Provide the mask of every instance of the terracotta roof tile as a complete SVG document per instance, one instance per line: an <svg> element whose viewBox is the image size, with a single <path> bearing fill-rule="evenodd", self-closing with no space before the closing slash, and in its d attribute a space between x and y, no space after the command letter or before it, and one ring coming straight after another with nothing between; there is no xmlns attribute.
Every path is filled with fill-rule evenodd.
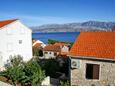
<svg viewBox="0 0 115 86"><path fill-rule="evenodd" d="M64 43L58 42L60 43L56 43L53 45L63 46L66 44Z"/></svg>
<svg viewBox="0 0 115 86"><path fill-rule="evenodd" d="M69 54L73 56L84 56L89 57L104 58L111 59L115 59L115 32L81 32L80 35L79 35L71 49Z"/></svg>
<svg viewBox="0 0 115 86"><path fill-rule="evenodd" d="M60 46L50 44L46 46L45 46L43 50L45 51L49 51L60 52L61 50Z"/></svg>
<svg viewBox="0 0 115 86"><path fill-rule="evenodd" d="M0 28L13 22L17 20L18 19L13 19L15 20L8 20L0 21Z"/></svg>
<svg viewBox="0 0 115 86"><path fill-rule="evenodd" d="M41 43L37 43L32 47L36 48L40 48L41 47Z"/></svg>
<svg viewBox="0 0 115 86"><path fill-rule="evenodd" d="M61 55L68 55L68 52L61 52Z"/></svg>

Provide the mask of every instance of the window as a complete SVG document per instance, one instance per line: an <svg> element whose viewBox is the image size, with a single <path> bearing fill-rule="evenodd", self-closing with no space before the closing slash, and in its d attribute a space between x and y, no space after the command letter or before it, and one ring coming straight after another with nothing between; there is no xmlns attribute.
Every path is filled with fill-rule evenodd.
<svg viewBox="0 0 115 86"><path fill-rule="evenodd" d="M58 54L55 52L54 55L55 56Z"/></svg>
<svg viewBox="0 0 115 86"><path fill-rule="evenodd" d="M86 64L86 79L99 79L99 70L100 66L97 64Z"/></svg>
<svg viewBox="0 0 115 86"><path fill-rule="evenodd" d="M8 43L7 45L7 49L8 51L12 51L13 49L13 44L12 43Z"/></svg>
<svg viewBox="0 0 115 86"><path fill-rule="evenodd" d="M48 54L48 52L43 52L46 54Z"/></svg>
<svg viewBox="0 0 115 86"><path fill-rule="evenodd" d="M22 40L19 40L19 44L22 44Z"/></svg>

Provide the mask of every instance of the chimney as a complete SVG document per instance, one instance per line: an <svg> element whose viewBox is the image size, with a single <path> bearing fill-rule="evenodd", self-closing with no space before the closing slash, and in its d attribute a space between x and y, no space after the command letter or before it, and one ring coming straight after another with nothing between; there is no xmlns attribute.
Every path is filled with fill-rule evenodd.
<svg viewBox="0 0 115 86"><path fill-rule="evenodd" d="M115 32L115 26L113 26L112 31Z"/></svg>

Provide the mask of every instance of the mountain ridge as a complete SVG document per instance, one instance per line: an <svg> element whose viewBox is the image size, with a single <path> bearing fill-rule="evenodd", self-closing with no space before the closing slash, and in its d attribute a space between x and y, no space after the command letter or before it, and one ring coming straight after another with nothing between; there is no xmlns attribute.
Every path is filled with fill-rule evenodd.
<svg viewBox="0 0 115 86"><path fill-rule="evenodd" d="M74 32L89 31L112 31L112 29L115 24L115 22L107 22L93 21L85 21L87 22L78 23L80 22L76 23L72 23L58 24L47 24L39 26L31 27L30 27L33 31L34 32Z"/></svg>

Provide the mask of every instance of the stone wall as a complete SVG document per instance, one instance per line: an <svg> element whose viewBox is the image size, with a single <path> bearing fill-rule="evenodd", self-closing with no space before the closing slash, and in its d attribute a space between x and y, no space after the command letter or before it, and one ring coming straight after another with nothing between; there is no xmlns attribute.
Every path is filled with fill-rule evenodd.
<svg viewBox="0 0 115 86"><path fill-rule="evenodd" d="M75 60L80 60L80 67L76 69L71 69L70 74L71 72L71 86L115 86L115 62L109 62L105 61L107 62L102 61L90 60L81 59L77 59ZM95 64L99 64L100 65L99 78L99 79L95 80L97 79L86 79L85 75L86 77L86 64L88 63Z"/></svg>

